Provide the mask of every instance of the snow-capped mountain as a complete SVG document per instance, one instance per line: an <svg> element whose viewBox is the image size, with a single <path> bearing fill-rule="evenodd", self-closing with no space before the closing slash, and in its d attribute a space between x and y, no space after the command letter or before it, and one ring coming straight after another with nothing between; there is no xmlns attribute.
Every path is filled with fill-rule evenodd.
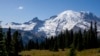
<svg viewBox="0 0 100 56"><path fill-rule="evenodd" d="M7 28L12 27L10 28L20 30L24 32L23 34L25 35L25 34L28 36L29 33L29 35L31 37L33 37L33 35L40 36L53 36L58 34L62 31L67 30L65 29L72 30L70 29L77 30L80 28L81 29L88 29L90 25L91 20L92 21L96 21L98 24L98 31L100 31L100 18L93 14L94 13L88 12L83 12L85 11L78 12L70 10L66 10L68 11L65 11L57 15L55 15L51 17L50 18L43 21L40 20L36 17L29 21L24 23L13 23L15 22L8 23L4 25L3 24L3 28ZM25 32L28 32L28 34L27 33Z"/></svg>
<svg viewBox="0 0 100 56"><path fill-rule="evenodd" d="M51 18L45 21L45 22L42 27L40 27L38 31L40 32L42 32L40 31L45 32L46 35L49 36L59 34L59 32L63 31L67 29L69 30L73 29L78 30L78 28L84 29L88 29L90 25L90 22L93 21L97 21L98 23L98 30L100 30L100 25L99 21L100 23L100 18L99 18L93 14L89 12L82 12L84 11L80 12L76 12L71 10L66 10L68 11L65 11L57 15L58 16L52 19L53 18Z"/></svg>
<svg viewBox="0 0 100 56"><path fill-rule="evenodd" d="M8 23L4 25L3 24L3 28L7 28L11 27L13 29L21 30L26 31L30 31L34 29L36 25L37 26L39 24L40 24L44 21L41 21L36 17L31 20L27 22L23 23L16 23L14 22Z"/></svg>

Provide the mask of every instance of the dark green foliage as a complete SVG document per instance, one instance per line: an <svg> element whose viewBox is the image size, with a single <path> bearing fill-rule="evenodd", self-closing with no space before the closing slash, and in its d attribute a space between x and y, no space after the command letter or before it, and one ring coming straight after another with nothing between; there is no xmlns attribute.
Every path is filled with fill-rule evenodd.
<svg viewBox="0 0 100 56"><path fill-rule="evenodd" d="M12 36L11 33L11 28L9 28L7 32L6 43L6 47L7 55L9 56L13 55L11 56L18 56L18 51L19 53L22 49L23 51L23 45L22 41L21 34L17 31L14 32Z"/></svg>
<svg viewBox="0 0 100 56"><path fill-rule="evenodd" d="M33 46L35 45L33 41L34 40L29 40L28 45L28 50L34 49L37 48Z"/></svg>
<svg viewBox="0 0 100 56"><path fill-rule="evenodd" d="M71 46L72 42L73 44L74 34L72 29L70 32L70 38L69 42L70 40L69 46Z"/></svg>
<svg viewBox="0 0 100 56"><path fill-rule="evenodd" d="M49 46L50 42L49 44L50 40L46 38L45 39L45 40L42 44L44 43L44 49L49 49Z"/></svg>
<svg viewBox="0 0 100 56"><path fill-rule="evenodd" d="M49 50L53 51L54 47L54 38L53 35L50 39L49 44Z"/></svg>
<svg viewBox="0 0 100 56"><path fill-rule="evenodd" d="M83 34L82 38L83 36L83 49L87 49L88 47L88 36L86 35L88 35L86 31L87 30L84 30Z"/></svg>
<svg viewBox="0 0 100 56"><path fill-rule="evenodd" d="M78 33L75 33L73 38L73 42L71 47L77 48L78 39L77 35L78 37Z"/></svg>
<svg viewBox="0 0 100 56"><path fill-rule="evenodd" d="M65 39L63 38L65 38L63 33L61 31L60 43L60 47L62 50L63 51L64 51L65 45Z"/></svg>
<svg viewBox="0 0 100 56"><path fill-rule="evenodd" d="M12 44L14 45L12 46L13 48L14 55L18 56L18 36L19 38L18 34L19 35L18 31L15 31L13 35Z"/></svg>
<svg viewBox="0 0 100 56"><path fill-rule="evenodd" d="M83 41L82 34L81 30L79 30L78 34L77 38L78 37L77 49L80 51L83 49Z"/></svg>
<svg viewBox="0 0 100 56"><path fill-rule="evenodd" d="M12 42L11 35L11 28L9 28L7 32L6 43L6 48L8 56L10 56L14 54L13 51L12 45L11 40Z"/></svg>
<svg viewBox="0 0 100 56"><path fill-rule="evenodd" d="M21 34L17 31L16 30L13 34L12 45L14 46L12 46L14 54L14 56L18 56L18 51L19 53L22 49L23 51L23 44Z"/></svg>
<svg viewBox="0 0 100 56"><path fill-rule="evenodd" d="M37 38L35 45L35 49L39 49L39 43Z"/></svg>
<svg viewBox="0 0 100 56"><path fill-rule="evenodd" d="M24 47L22 38L20 33L19 32L19 36L18 45L18 52L22 52L20 51L24 50Z"/></svg>
<svg viewBox="0 0 100 56"><path fill-rule="evenodd" d="M7 54L6 55L6 50L5 41L3 37L4 37L1 25L0 28L0 56L6 56Z"/></svg>
<svg viewBox="0 0 100 56"><path fill-rule="evenodd" d="M58 38L56 36L55 38L54 42L55 40L54 45L54 51L58 51L58 47L60 46L58 46L59 42L58 44Z"/></svg>
<svg viewBox="0 0 100 56"><path fill-rule="evenodd" d="M97 34L97 22L95 22L94 27L94 36L95 34L94 41L94 45L96 46L93 46L97 48L98 46Z"/></svg>

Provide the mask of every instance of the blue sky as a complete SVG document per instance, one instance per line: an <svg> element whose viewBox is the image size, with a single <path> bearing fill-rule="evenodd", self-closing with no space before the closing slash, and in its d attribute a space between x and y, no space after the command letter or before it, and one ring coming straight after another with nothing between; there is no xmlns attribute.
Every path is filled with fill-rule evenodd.
<svg viewBox="0 0 100 56"><path fill-rule="evenodd" d="M47 19L51 16L54 15L58 14L66 10L82 11L88 11L92 12L98 16L100 16L100 0L0 0L0 21L3 21L4 23L11 22L19 22L24 23L22 22L28 21L35 17L37 17L42 20Z"/></svg>

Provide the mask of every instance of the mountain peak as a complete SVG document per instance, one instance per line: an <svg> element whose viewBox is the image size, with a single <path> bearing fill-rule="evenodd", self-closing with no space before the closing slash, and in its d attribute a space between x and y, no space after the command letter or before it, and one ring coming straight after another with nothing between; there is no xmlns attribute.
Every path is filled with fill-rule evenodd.
<svg viewBox="0 0 100 56"><path fill-rule="evenodd" d="M49 18L52 19L53 19L57 17L57 15L54 15Z"/></svg>
<svg viewBox="0 0 100 56"><path fill-rule="evenodd" d="M88 11L81 11L79 12L71 10L67 10L61 13L62 14L75 14L79 13L84 14L94 14Z"/></svg>
<svg viewBox="0 0 100 56"><path fill-rule="evenodd" d="M39 21L38 17L34 17L33 19L28 22L35 22Z"/></svg>
<svg viewBox="0 0 100 56"><path fill-rule="evenodd" d="M29 21L24 23L24 24L28 24L35 23L41 22L42 21L37 18L39 17L34 17L33 19Z"/></svg>
<svg viewBox="0 0 100 56"><path fill-rule="evenodd" d="M12 23L8 23L5 25L21 25L21 23L20 23L10 22Z"/></svg>
<svg viewBox="0 0 100 56"><path fill-rule="evenodd" d="M76 11L71 10L67 10L65 11L64 11L60 14L66 14L77 13Z"/></svg>
<svg viewBox="0 0 100 56"><path fill-rule="evenodd" d="M31 20L34 21L39 20L38 17L35 17Z"/></svg>
<svg viewBox="0 0 100 56"><path fill-rule="evenodd" d="M73 17L80 16L80 13L72 10L67 10L57 15L59 16L62 17L60 16L65 17Z"/></svg>
<svg viewBox="0 0 100 56"><path fill-rule="evenodd" d="M99 20L100 22L100 19L97 19L100 17L98 17L94 14L92 12L86 11L81 11L79 12L71 10L67 10L57 15L59 16L59 17L67 19L67 20L70 19L80 19L93 20L97 20L98 21ZM66 17L67 17L68 18L66 18Z"/></svg>

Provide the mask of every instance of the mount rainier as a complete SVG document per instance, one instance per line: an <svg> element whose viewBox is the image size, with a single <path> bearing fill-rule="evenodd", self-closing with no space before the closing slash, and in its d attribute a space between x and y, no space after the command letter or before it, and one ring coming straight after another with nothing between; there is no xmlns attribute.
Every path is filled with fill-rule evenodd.
<svg viewBox="0 0 100 56"><path fill-rule="evenodd" d="M83 12L85 11L78 12L70 10L66 10L68 11L65 11L57 15L55 15L49 18L50 19L43 20L45 21L40 20L36 17L29 21L24 23L16 23L14 22L8 23L4 25L1 26L6 29L10 27L12 28L10 29L16 30L20 30L20 32L21 32L23 37L24 37L25 40L30 39L35 39L37 37L41 39L43 37L49 36L48 37L57 35L58 34L62 31L67 30L65 29L71 30L72 29L76 31L76 30L81 29L89 29L90 23L92 21L96 21L97 22L98 30L99 32L100 30L100 18L93 14L94 13L88 12Z"/></svg>

